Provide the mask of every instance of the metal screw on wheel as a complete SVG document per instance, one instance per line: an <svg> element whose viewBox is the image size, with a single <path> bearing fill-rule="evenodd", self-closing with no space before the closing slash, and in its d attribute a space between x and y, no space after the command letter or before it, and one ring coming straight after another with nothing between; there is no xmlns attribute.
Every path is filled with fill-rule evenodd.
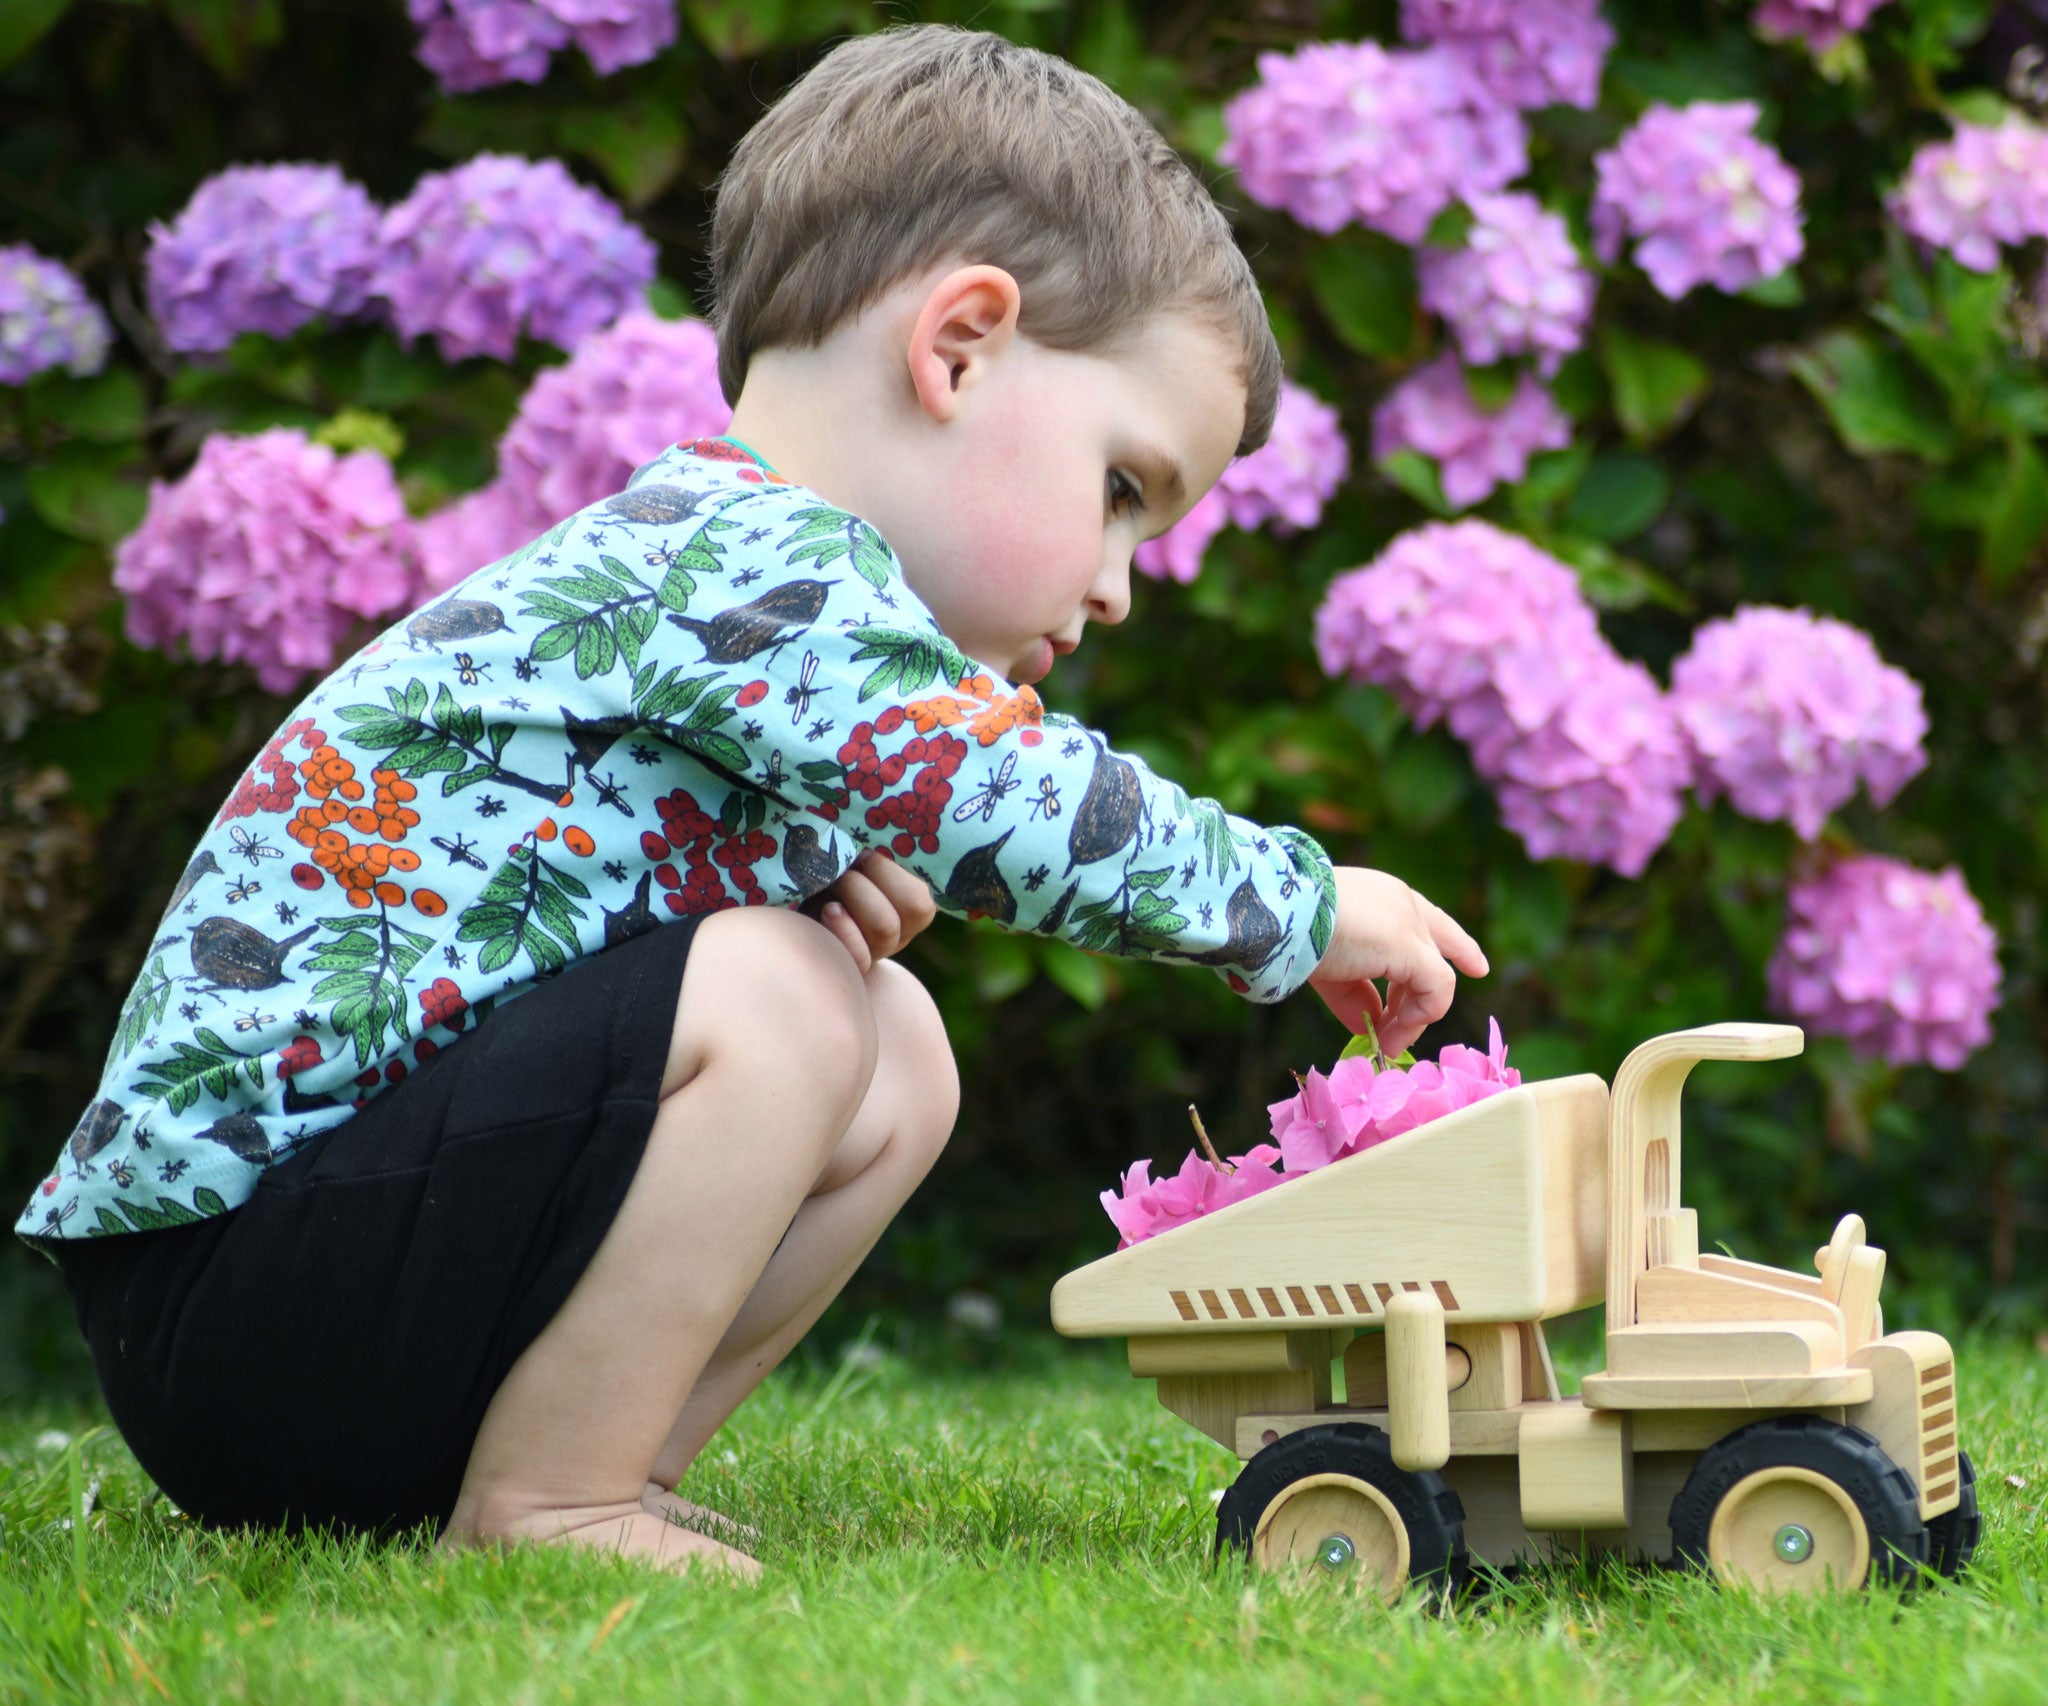
<svg viewBox="0 0 2048 1706"><path fill-rule="evenodd" d="M1910 1584L1928 1555L1929 1539L1912 1482L1870 1435L1852 1427L1804 1414L1769 1418L1738 1429L1702 1453L1670 1511L1676 1561L1708 1568L1726 1586L1744 1585L1773 1593L1853 1592L1871 1582Z"/></svg>
<svg viewBox="0 0 2048 1706"><path fill-rule="evenodd" d="M1322 1424L1289 1435L1256 1454L1227 1492L1218 1512L1217 1554L1231 1548L1247 1553L1254 1567L1305 1588L1354 1593L1391 1602L1416 1583L1438 1592L1456 1593L1470 1575L1461 1504L1436 1473L1405 1471L1393 1462L1387 1434L1361 1423Z"/></svg>

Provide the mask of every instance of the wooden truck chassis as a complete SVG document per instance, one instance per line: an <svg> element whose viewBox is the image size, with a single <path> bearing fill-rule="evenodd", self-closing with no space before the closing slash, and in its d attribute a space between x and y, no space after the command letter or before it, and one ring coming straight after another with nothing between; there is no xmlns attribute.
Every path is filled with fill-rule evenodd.
<svg viewBox="0 0 2048 1706"><path fill-rule="evenodd" d="M1133 1375L1155 1380L1161 1403L1247 1461L1219 1514L1218 1547L1242 1546L1259 1566L1393 1596L1415 1581L1455 1588L1472 1565L1590 1550L1703 1565L1723 1579L1780 1591L1838 1590L1964 1568L1979 1532L1969 1461L1958 1447L1955 1363L1949 1344L1931 1332L1884 1332L1879 1297L1885 1258L1846 1215L1809 1276L1700 1251L1695 1214L1680 1203L1680 1089L1696 1061L1784 1058L1804 1047L1798 1027L1730 1022L1655 1037L1632 1052L1609 1087L1592 1074L1526 1084L1064 1276L1053 1292L1053 1324L1067 1336L1125 1336ZM1560 1397L1542 1322L1605 1301L1606 1367ZM1342 1356L1346 1402L1332 1402L1332 1364Z"/></svg>

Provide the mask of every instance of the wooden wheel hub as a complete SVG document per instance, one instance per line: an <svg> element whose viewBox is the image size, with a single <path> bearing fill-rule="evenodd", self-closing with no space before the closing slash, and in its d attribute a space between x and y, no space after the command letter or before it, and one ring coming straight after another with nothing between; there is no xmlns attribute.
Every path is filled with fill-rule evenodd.
<svg viewBox="0 0 2048 1706"><path fill-rule="evenodd" d="M1292 1482L1267 1507L1256 1525L1251 1548L1253 1560L1262 1570L1286 1573L1303 1582L1369 1594L1390 1603L1400 1595L1408 1580L1411 1556L1408 1528L1385 1493L1361 1478L1339 1473L1319 1473Z"/></svg>
<svg viewBox="0 0 2048 1706"><path fill-rule="evenodd" d="M1817 1471L1793 1466L1773 1466L1749 1474L1729 1489L1714 1512L1708 1538L1708 1556L1717 1575L1727 1584L1748 1584L1768 1592L1817 1593L1855 1591L1863 1585L1871 1563L1869 1526L1852 1498L1839 1484Z"/></svg>

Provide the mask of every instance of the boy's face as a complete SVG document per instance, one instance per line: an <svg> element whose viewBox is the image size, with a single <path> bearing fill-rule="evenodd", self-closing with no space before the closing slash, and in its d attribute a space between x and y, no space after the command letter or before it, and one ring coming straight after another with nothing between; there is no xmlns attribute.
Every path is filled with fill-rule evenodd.
<svg viewBox="0 0 2048 1706"><path fill-rule="evenodd" d="M948 635L969 655L1020 683L1043 680L1058 653L1074 649L1089 621L1116 624L1129 612L1131 555L1140 541L1168 530L1220 476L1239 442L1247 399L1231 345L1202 322L1183 314L1160 314L1145 322L1108 352L1068 353L1013 335L987 358L916 472L922 501L897 504L886 532L910 583Z"/></svg>

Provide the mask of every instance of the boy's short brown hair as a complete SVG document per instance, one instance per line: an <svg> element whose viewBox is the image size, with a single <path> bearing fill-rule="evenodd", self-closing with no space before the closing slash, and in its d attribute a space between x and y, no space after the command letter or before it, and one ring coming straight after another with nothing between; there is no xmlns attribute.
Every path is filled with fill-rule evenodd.
<svg viewBox="0 0 2048 1706"><path fill-rule="evenodd" d="M943 25L909 25L841 43L784 94L741 141L719 184L710 266L722 390L736 404L754 351L767 347L812 347L904 278L950 255L1006 268L1022 287L1021 331L1047 347L1090 351L1112 347L1120 334L1160 310L1192 312L1239 346L1248 402L1240 455L1265 443L1277 404L1282 366L1255 279L1223 216L1196 175L1144 118L1098 79L1059 59L991 35Z"/></svg>

